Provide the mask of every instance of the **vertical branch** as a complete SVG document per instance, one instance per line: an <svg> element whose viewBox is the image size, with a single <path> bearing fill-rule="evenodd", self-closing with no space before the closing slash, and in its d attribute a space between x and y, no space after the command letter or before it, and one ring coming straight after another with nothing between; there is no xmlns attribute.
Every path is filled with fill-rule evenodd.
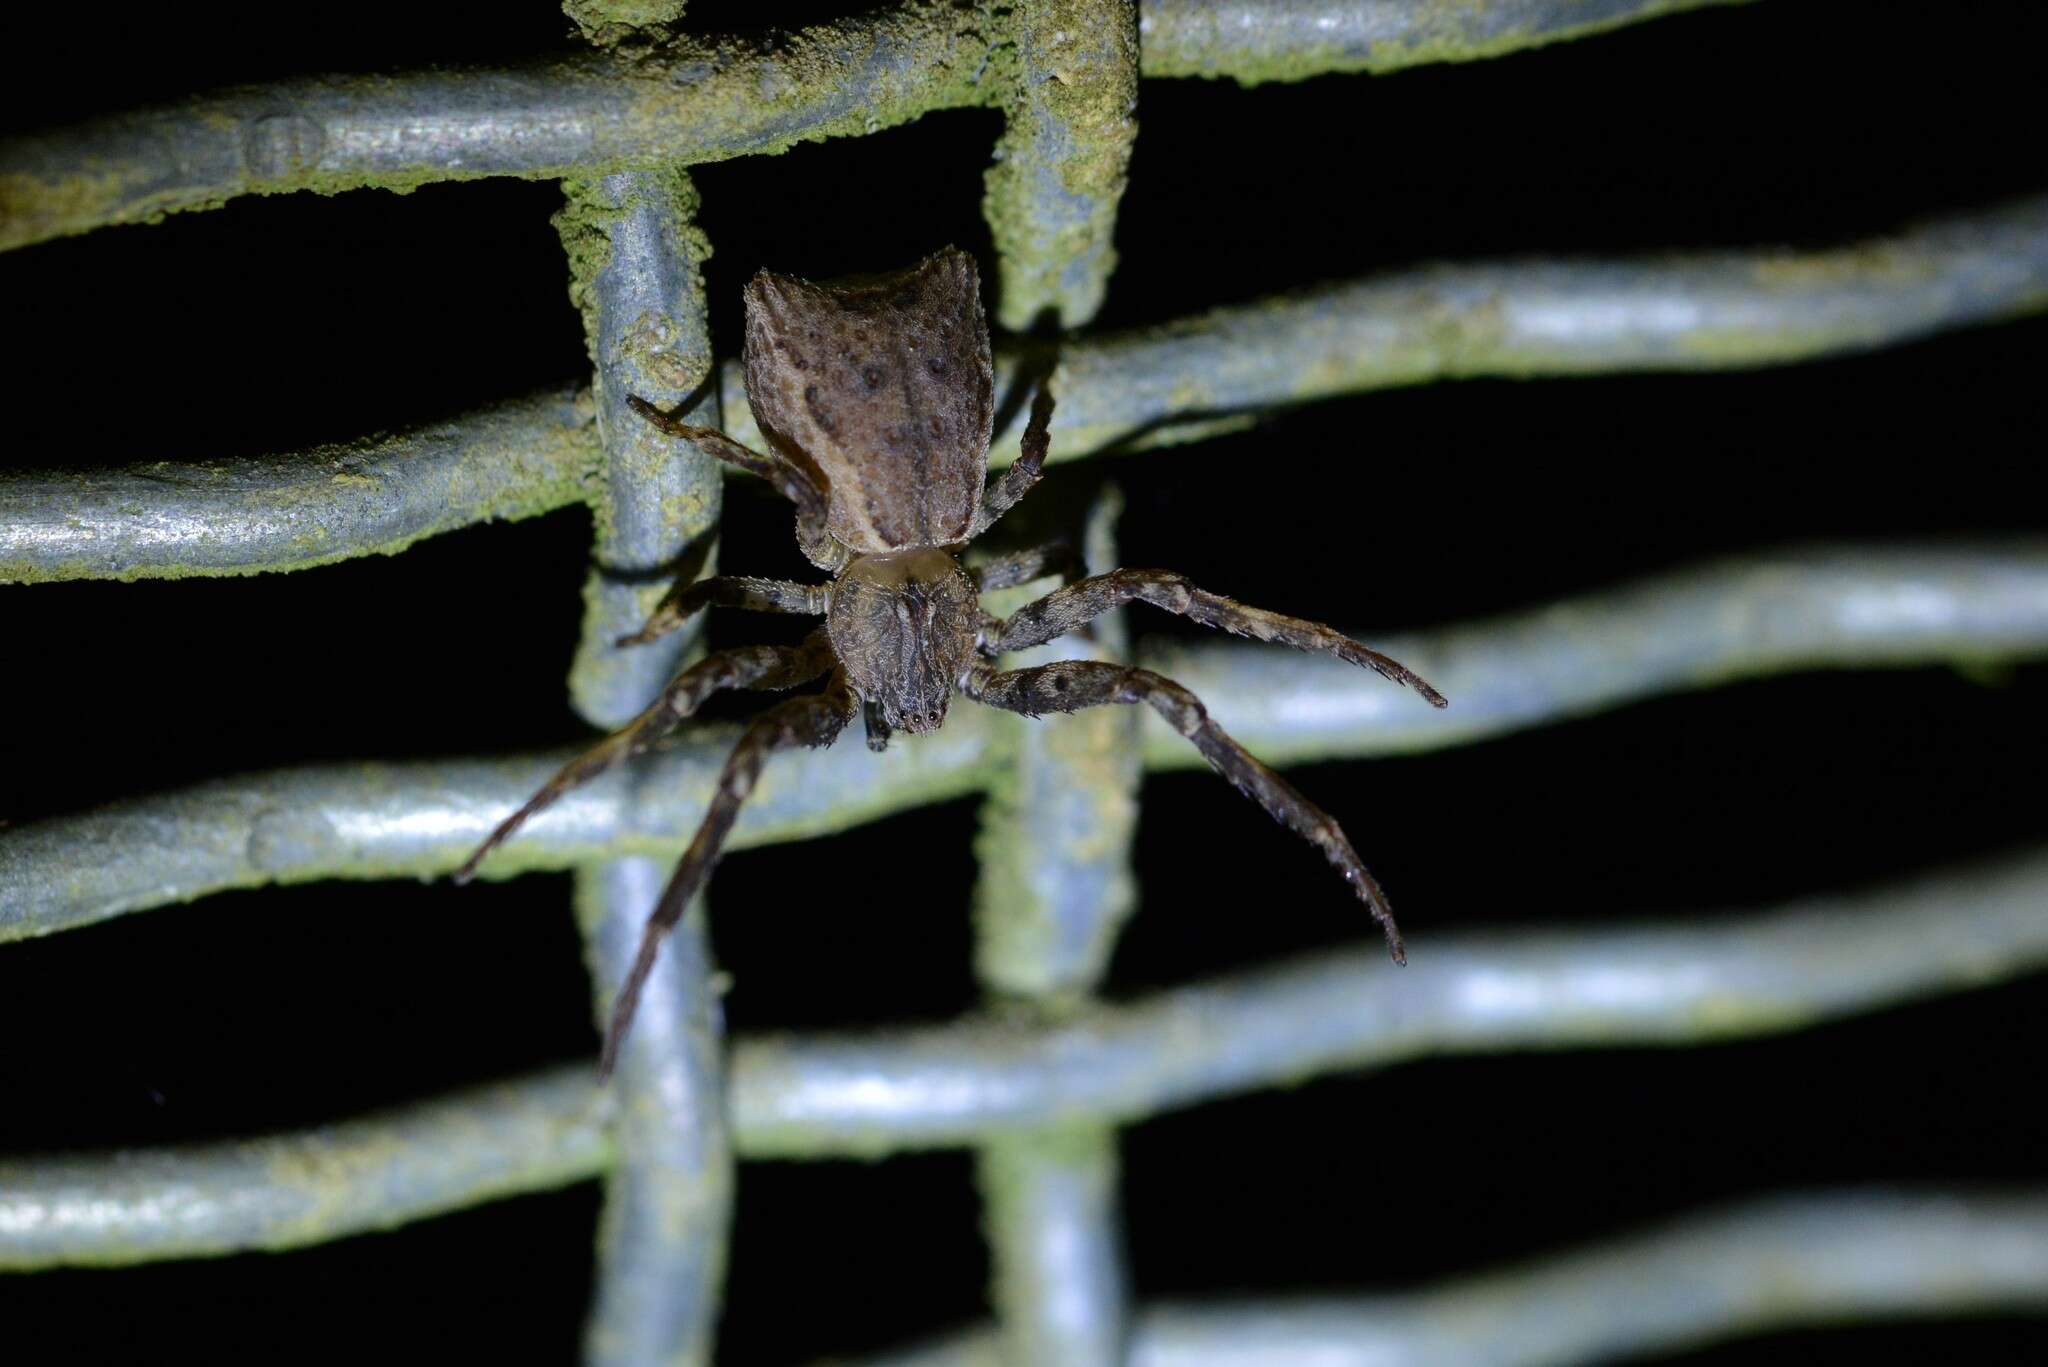
<svg viewBox="0 0 2048 1367"><path fill-rule="evenodd" d="M992 1141L980 1151L978 1169L984 1196L985 1221L995 1265L994 1298L1001 1354L1008 1367L1120 1367L1126 1355L1128 1294L1119 1221L1117 1136L1112 1127L1078 1126Z"/></svg>
<svg viewBox="0 0 2048 1367"><path fill-rule="evenodd" d="M1115 260L1113 242L1117 205L1125 186L1136 125L1138 82L1138 21L1135 0L1019 0L1015 7L1016 91L1006 107L1006 126L987 180L985 206L999 263L999 323L1014 332L1046 326L1069 330L1088 321L1100 307Z"/></svg>
<svg viewBox="0 0 2048 1367"><path fill-rule="evenodd" d="M1007 716L1001 722L1013 728L1015 765L991 788L980 845L981 880L977 890L977 973L990 992L1043 1018L1057 1017L1080 1005L1105 972L1116 934L1136 902L1128 852L1137 816L1138 718L1132 708L1105 708L1039 721ZM1004 1356L1011 1367L1115 1367L1124 1360L1128 1296L1119 1229L1116 1134L1110 1127L1081 1125L994 1139L980 1153L980 1170ZM1056 658L1122 659L1128 651L1119 613L1097 620L1093 641L1070 637L1005 662L1007 666ZM1091 513L1085 556L1092 571L1115 563L1111 528L1120 500L1109 490Z"/></svg>
<svg viewBox="0 0 2048 1367"><path fill-rule="evenodd" d="M595 373L594 393L605 464L602 492L594 504L596 565L587 584L584 632L569 683L578 712L597 726L613 727L635 716L674 671L693 637L683 632L647 646L619 650L612 641L642 624L678 569L702 568L683 561L704 559L715 533L721 487L717 463L698 454L679 455L676 442L633 413L626 401L636 393L666 408L695 393L711 373L710 343L700 270L710 246L692 226L697 196L684 172L617 173L597 181L566 183L567 204L554 220L571 262L571 295L583 312ZM720 418L714 385L689 413L693 421L716 426Z"/></svg>
<svg viewBox="0 0 2048 1367"><path fill-rule="evenodd" d="M692 636L681 632L661 646L619 651L612 640L638 626L675 573L692 574L706 562L719 510L720 477L713 461L697 452L682 452L626 407L630 394L672 405L700 388L711 371L710 346L700 272L709 247L693 227L694 191L682 172L618 174L565 187L569 203L556 220L572 265L572 294L583 311L596 372L595 392L605 465L583 638L569 683L577 711L597 726L615 726L639 711L676 667ZM722 1033L700 900L666 943L616 1077L618 1164L609 1180L600 1241L600 1278L586 1340L587 1360L608 1366L709 1363L725 1260L734 1167L723 1104ZM601 1025L633 959L643 924L665 881L665 870L656 861L630 856L581 869L576 897ZM715 388L692 411L699 422L718 422Z"/></svg>
<svg viewBox="0 0 2048 1367"><path fill-rule="evenodd" d="M1135 135L1137 20L1134 0L1020 0L1015 11L1016 83L984 203L999 261L998 322L1014 331L1071 329L1088 321L1100 307L1114 263L1114 225ZM1137 719L1108 707L1040 724L1012 716L1015 766L993 786L985 811L977 905L977 971L986 989L1050 1016L1077 1005L1103 976L1117 931L1135 903L1127 852L1136 817ZM1122 1263L1113 1129L1087 1127L1002 1138L983 1148L979 1161L1003 1355L1011 1367L1118 1367L1125 1355L1128 1291ZM1037 655L1117 658L1126 652L1119 621L1104 619L1093 641L1056 642ZM1113 565L1114 496L1104 499L1089 527L1091 569Z"/></svg>
<svg viewBox="0 0 2048 1367"><path fill-rule="evenodd" d="M723 1098L724 1043L721 1012L715 988L702 898L698 898L663 946L661 962L642 995L632 1036L614 1078L613 1140L618 1159L607 1179L599 1240L600 1276L586 1332L585 1361L598 1367L695 1366L710 1363L724 1274L734 1165ZM609 861L578 871L577 906L602 1026L613 994L633 959L645 919L665 884L669 870L662 861L636 856Z"/></svg>
<svg viewBox="0 0 2048 1367"><path fill-rule="evenodd" d="M1063 1015L1091 992L1106 970L1117 934L1136 902L1128 850L1135 825L1141 718L1136 708L1102 707L1058 717L1031 719L1000 712L990 718L1010 731L1005 748L1015 761L992 782L977 852L982 875L976 891L977 973L984 986L1000 996L1033 1000L1041 1010ZM1128 644L1121 610L1094 620L1091 639L1077 634L1004 659L1005 669L1062 659L1128 660ZM1084 558L1090 572L1104 572L1116 565L1112 527L1122 500L1109 488L1090 511Z"/></svg>

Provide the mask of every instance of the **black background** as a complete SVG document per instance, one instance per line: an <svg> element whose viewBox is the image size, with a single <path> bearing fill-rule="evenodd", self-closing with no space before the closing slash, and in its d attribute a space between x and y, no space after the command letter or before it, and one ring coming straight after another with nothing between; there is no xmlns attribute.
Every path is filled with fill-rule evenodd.
<svg viewBox="0 0 2048 1367"><path fill-rule="evenodd" d="M1222 82L1148 82L1106 328L1432 259L1835 241L2040 190L2041 6L1808 0L1702 13L1498 62L1244 90ZM1068 469L1122 483L1125 562L1179 568L1214 589L1375 635L1522 607L1745 549L1824 540L1919 541L2039 529L2018 469L2041 450L2043 321L1991 327L1870 356L1755 374L1445 385L1318 404L1229 439ZM2032 1109L2048 1018L2037 978L1778 1038L1683 1051L1450 1059L1207 1106L1134 1126L1123 1143L1130 1264L1145 1299L1413 1287L1753 1194L1850 1183L2040 1184L2047 1131ZM2040 826L2048 669L1984 676L1935 669L1752 682L1422 758L1300 767L1299 785L1343 820L1400 905L1412 947L1462 929L1718 916L2027 847ZM554 185L501 182L255 200L0 256L11 349L9 464L41 466L248 456L405 427L587 373L553 229ZM595 1040L564 874L483 886L329 884L218 897L0 951L0 1153L164 1144L306 1125L592 1054ZM562 745L579 735L561 686L576 634L589 520L578 510L435 538L404 554L278 577L4 588L0 819L18 823L234 771L366 757L454 756ZM436 1349L517 1362L571 1358L587 1293L598 1189L590 1184L292 1255L0 1279L0 1356L23 1363L187 1353L222 1361ZM939 1019L970 1007L971 802L726 861L712 887L735 1030ZM724 1358L770 1365L874 1348L985 1315L986 1265L966 1155L742 1168ZM476 20L371 0L299 13L253 2L95 12L61 31L11 31L5 108L14 127L286 74L512 58L567 47L564 19L544 2ZM872 136L699 169L719 353L737 350L737 285L761 265L813 275L893 266L950 240L988 258L978 201L997 116L961 111ZM1319 861L1204 773L1148 778L1136 855L1145 901L1115 960L1117 995L1370 937ZM1689 1364L2048 1359L2048 1323L1989 1320L1793 1333L1656 1360ZM734 485L722 563L742 573L800 573L781 505ZM1248 915L1187 852L1223 848L1284 914ZM698 0L691 21L708 30L754 22L758 8ZM724 618L713 642L757 639L784 624ZM901 905L861 900L884 867Z"/></svg>

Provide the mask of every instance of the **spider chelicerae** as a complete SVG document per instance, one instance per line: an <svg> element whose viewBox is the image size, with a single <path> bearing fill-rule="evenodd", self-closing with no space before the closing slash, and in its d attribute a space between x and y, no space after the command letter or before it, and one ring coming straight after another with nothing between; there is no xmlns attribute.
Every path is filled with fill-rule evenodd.
<svg viewBox="0 0 2048 1367"><path fill-rule="evenodd" d="M763 455L710 428L689 425L634 395L631 406L662 430L769 481L796 506L796 537L806 558L833 577L820 585L726 575L675 586L625 646L659 639L710 606L824 616L825 623L794 647L763 645L716 651L682 670L639 717L571 762L489 835L456 875L463 881L535 812L662 738L720 689L788 690L825 678L823 690L784 701L751 722L725 763L707 813L648 920L636 959L615 1003L600 1068L610 1074L663 939L707 878L769 754L788 747L830 745L859 712L872 750L884 749L893 730L924 734L941 726L955 690L984 705L1032 716L1109 704L1147 704L1199 749L1210 765L1275 818L1320 848L1381 925L1394 961L1405 962L1401 938L1384 895L1337 823L1215 725L1196 696L1164 675L1107 662L1065 661L1004 672L992 658L1053 640L1134 599L1249 638L1330 654L1413 688L1438 708L1446 699L1406 667L1322 624L1250 607L1201 589L1172 571L1123 569L1074 580L1000 620L980 607L980 594L1071 573L1072 552L1049 545L1000 556L970 570L956 558L1037 484L1048 448L1052 393L1039 387L1014 465L992 480L986 472L995 408L990 346L973 258L950 247L901 272L821 284L761 271L745 288L747 398L771 450Z"/></svg>

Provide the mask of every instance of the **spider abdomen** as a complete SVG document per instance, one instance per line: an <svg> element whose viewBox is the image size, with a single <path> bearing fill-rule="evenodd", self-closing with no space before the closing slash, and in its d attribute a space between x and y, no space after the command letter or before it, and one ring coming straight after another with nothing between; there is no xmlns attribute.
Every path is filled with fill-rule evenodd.
<svg viewBox="0 0 2048 1367"><path fill-rule="evenodd" d="M747 285L746 381L749 401L762 431L782 453L818 472L827 487L829 531L848 548L867 555L923 546L956 545L969 539L979 512L993 422L993 371L974 261L950 247L903 271L824 285L763 271Z"/></svg>

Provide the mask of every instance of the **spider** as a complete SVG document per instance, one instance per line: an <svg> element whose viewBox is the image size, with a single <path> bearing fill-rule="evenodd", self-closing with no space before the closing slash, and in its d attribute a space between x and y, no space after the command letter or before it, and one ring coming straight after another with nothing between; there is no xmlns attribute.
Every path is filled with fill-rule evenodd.
<svg viewBox="0 0 2048 1367"><path fill-rule="evenodd" d="M599 1067L609 1077L662 942L706 880L769 754L790 746L828 747L860 712L870 749L885 749L892 732L927 733L941 726L955 690L979 703L1033 717L1108 704L1147 704L1198 748L1209 764L1276 819L1320 848L1380 924L1395 963L1406 957L1387 899L1337 823L1218 727L1192 692L1155 672L1106 662L1066 661L1005 672L992 658L1050 641L1133 599L1250 638L1331 654L1414 689L1438 708L1446 699L1405 666L1321 624L1250 607L1201 589L1173 571L1124 569L1076 579L1065 547L1038 546L968 569L956 558L1037 484L1048 449L1052 393L1038 387L1015 464L992 480L986 471L994 414L990 345L973 258L950 247L900 272L820 284L762 271L745 288L747 398L772 451L762 455L714 429L690 425L635 395L631 407L661 430L768 481L795 505L797 542L808 560L833 577L822 585L723 575L675 586L622 646L658 640L712 605L825 618L798 646L750 646L714 652L680 671L641 715L567 765L485 839L455 876L466 883L484 857L560 796L653 745L720 689L788 690L825 678L823 690L781 702L751 722L726 761L707 812L648 921L634 964L616 1000ZM978 595L1056 575L1067 583L1001 620L981 608Z"/></svg>

